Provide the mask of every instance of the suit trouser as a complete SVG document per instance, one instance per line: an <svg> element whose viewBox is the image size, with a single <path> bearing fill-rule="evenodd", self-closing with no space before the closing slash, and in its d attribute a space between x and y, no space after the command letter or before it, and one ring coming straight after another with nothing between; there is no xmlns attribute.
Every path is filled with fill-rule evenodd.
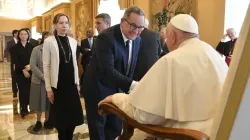
<svg viewBox="0 0 250 140"><path fill-rule="evenodd" d="M29 105L30 90L31 82L31 78L25 78L22 74L19 78L18 82L19 92L19 99L21 107Z"/></svg>
<svg viewBox="0 0 250 140"><path fill-rule="evenodd" d="M86 71L89 64L82 64L83 72L81 77L80 78L80 85L82 85L84 75Z"/></svg>
<svg viewBox="0 0 250 140"><path fill-rule="evenodd" d="M12 91L15 95L18 91L17 83L16 79L15 72L13 67L15 66L11 63L11 67L10 65L11 71L12 85Z"/></svg>
<svg viewBox="0 0 250 140"><path fill-rule="evenodd" d="M119 118L115 115L111 114L111 115L100 116L98 113L98 107L97 102L89 101L85 99L85 103L87 118L88 125L89 131L90 140L113 140L117 137L121 135L122 126L122 122L120 118Z"/></svg>

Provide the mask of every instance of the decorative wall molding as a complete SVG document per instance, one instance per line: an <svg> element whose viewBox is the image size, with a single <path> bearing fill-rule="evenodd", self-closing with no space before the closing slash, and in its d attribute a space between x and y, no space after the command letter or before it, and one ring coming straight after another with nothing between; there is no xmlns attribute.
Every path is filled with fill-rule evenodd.
<svg viewBox="0 0 250 140"><path fill-rule="evenodd" d="M92 16L93 18L92 1L90 0L83 0L83 1L76 4L75 7L75 25L76 33L79 37L83 39L85 36L85 34L88 28L92 28L93 26L93 20Z"/></svg>
<svg viewBox="0 0 250 140"><path fill-rule="evenodd" d="M42 14L42 31L48 31L52 32L53 19L56 14L59 13L63 13L69 16L70 19L70 3L62 3L52 8L48 11Z"/></svg>

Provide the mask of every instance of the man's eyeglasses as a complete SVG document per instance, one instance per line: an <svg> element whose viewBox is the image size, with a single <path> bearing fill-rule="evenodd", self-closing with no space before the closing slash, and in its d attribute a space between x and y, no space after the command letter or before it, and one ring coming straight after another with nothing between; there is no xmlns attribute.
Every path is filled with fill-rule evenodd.
<svg viewBox="0 0 250 140"><path fill-rule="evenodd" d="M130 29L134 31L135 30L138 28L139 32L140 32L146 27L142 26L137 26L136 24L132 23L130 23L127 19L123 19L130 25Z"/></svg>

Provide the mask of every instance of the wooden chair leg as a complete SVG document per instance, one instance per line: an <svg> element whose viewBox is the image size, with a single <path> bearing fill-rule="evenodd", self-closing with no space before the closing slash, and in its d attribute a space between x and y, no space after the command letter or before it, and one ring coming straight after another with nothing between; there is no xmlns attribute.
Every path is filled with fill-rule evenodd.
<svg viewBox="0 0 250 140"><path fill-rule="evenodd" d="M123 130L122 135L117 139L119 140L128 140L133 136L134 132L134 127L130 125L125 121L123 121L123 126L122 124Z"/></svg>

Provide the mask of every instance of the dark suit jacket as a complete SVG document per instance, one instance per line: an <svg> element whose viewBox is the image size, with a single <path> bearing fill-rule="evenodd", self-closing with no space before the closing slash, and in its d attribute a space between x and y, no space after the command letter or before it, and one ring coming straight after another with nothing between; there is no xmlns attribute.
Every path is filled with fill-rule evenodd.
<svg viewBox="0 0 250 140"><path fill-rule="evenodd" d="M142 32L140 36L141 38L141 45L138 56L136 67L134 73L133 79L137 81L139 81L147 72L154 64L159 58L159 57L161 53L161 48L160 37L158 33L151 31L145 28Z"/></svg>
<svg viewBox="0 0 250 140"><path fill-rule="evenodd" d="M89 44L88 38L87 38L81 41L81 48L80 50L83 56L82 55L82 59L81 62L82 66L86 67L89 63L91 59L92 53L92 49L95 44L95 38L93 38L93 43L91 48ZM91 51L85 51L86 48L91 49Z"/></svg>
<svg viewBox="0 0 250 140"><path fill-rule="evenodd" d="M23 76L23 74L22 70L26 68L24 67L30 63L30 59L32 51L34 47L29 43L28 42L24 48L20 42L19 42L14 46L12 51L14 56L13 57L13 62L15 65L15 74L17 78L17 80L19 80L21 76L22 74ZM29 71L30 73L32 72L30 71Z"/></svg>
<svg viewBox="0 0 250 140"><path fill-rule="evenodd" d="M12 56L13 57L12 53L12 49L15 45L15 40L13 39L9 41L8 40L6 47L4 51L4 58L9 58L7 57L11 56L11 60L13 59Z"/></svg>
<svg viewBox="0 0 250 140"><path fill-rule="evenodd" d="M169 51L165 42L164 45L162 47L162 51L160 57L160 58L169 53Z"/></svg>
<svg viewBox="0 0 250 140"><path fill-rule="evenodd" d="M107 96L121 91L128 92L131 84L132 83L132 79L140 46L140 37L138 37L132 42L133 48L132 53L132 57L129 74L126 76L126 67L128 62L125 59L125 45L120 28L119 24L109 28L100 34L99 35L96 40L96 44L95 44L91 62L84 76L82 90L83 88L83 95L85 99L93 98L91 100L97 102L99 101Z"/></svg>
<svg viewBox="0 0 250 140"><path fill-rule="evenodd" d="M31 38L29 42L33 47L39 46L38 45L38 41L32 38Z"/></svg>
<svg viewBox="0 0 250 140"><path fill-rule="evenodd" d="M219 43L216 48L217 51L226 56L227 56L231 55L229 54L231 50L233 53L235 43L237 40L236 38L233 42L232 40L225 42L219 42Z"/></svg>

